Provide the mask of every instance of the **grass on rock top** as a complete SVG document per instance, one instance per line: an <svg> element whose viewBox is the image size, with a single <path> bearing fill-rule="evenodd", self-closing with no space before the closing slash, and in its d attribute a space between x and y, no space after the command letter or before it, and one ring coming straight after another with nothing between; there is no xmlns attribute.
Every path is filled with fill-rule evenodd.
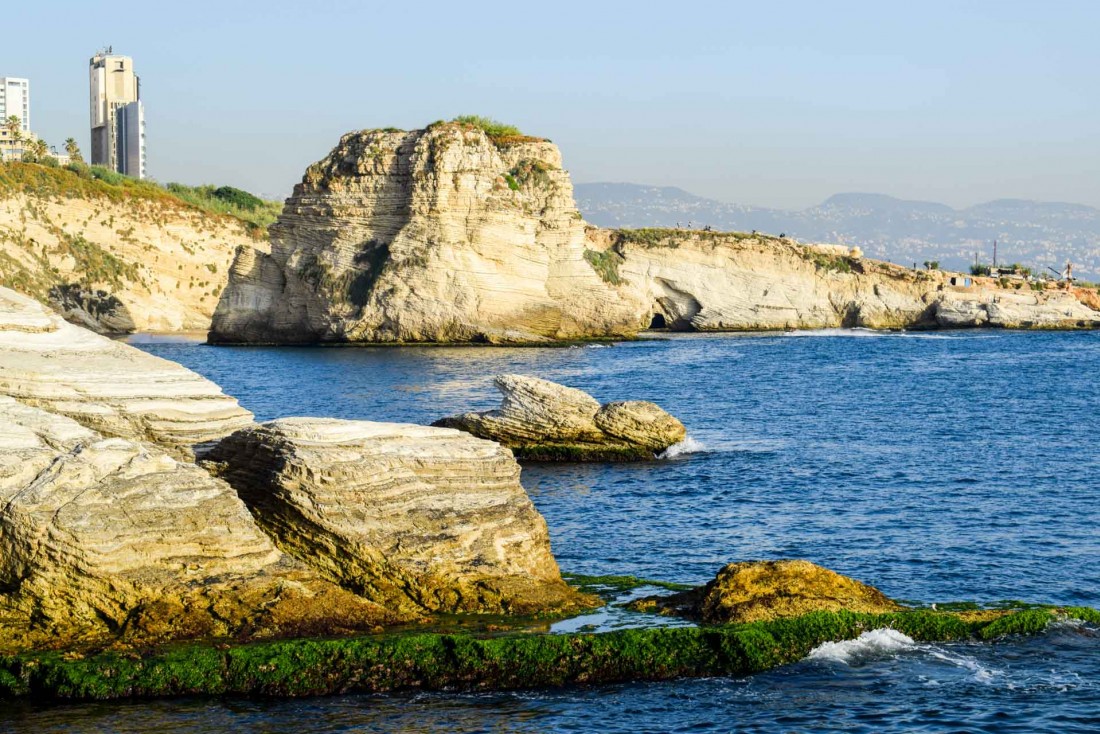
<svg viewBox="0 0 1100 734"><path fill-rule="evenodd" d="M282 203L265 201L234 187L194 186L172 183L163 186L152 181L135 179L101 167L76 164L61 168L29 163L9 162L0 165L0 196L24 193L32 196L93 199L105 198L114 202L141 201L172 207L197 209L207 214L237 218L256 236L265 236L267 226L276 220L282 209Z"/></svg>

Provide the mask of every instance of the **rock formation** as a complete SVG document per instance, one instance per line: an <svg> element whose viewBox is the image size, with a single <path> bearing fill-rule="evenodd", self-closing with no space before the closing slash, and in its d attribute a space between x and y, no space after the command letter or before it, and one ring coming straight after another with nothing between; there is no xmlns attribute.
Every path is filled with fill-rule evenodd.
<svg viewBox="0 0 1100 734"><path fill-rule="evenodd" d="M283 555L263 533L230 487L193 464L180 463L154 447L118 438L105 438L67 418L0 396L0 617L5 645L52 644L117 635L133 642L226 635L260 636L369 628L401 617L344 591Z"/></svg>
<svg viewBox="0 0 1100 734"><path fill-rule="evenodd" d="M518 458L535 460L609 461L653 459L656 454L686 438L686 430L680 422L653 403L641 401L612 402L602 406L585 392L537 378L518 375L504 375L496 377L494 383L504 396L500 409L481 413L468 413L439 420L434 425L456 428L511 448Z"/></svg>
<svg viewBox="0 0 1100 734"><path fill-rule="evenodd" d="M1030 326L1048 328L1092 328L1100 326L1100 306L1083 290L1016 293L1027 284L978 279L969 287L953 286L950 273L914 270L864 258L859 248L801 243L766 235L678 230L602 230L583 225L558 150L548 142L525 137L493 138L473 126L442 122L417 132L369 131L346 134L325 160L310 166L271 233L271 254L243 247L235 262L226 291L214 316L210 341L231 343L394 342L526 342L630 336L651 325L683 330L762 330L836 327L923 328L966 326Z"/></svg>
<svg viewBox="0 0 1100 734"><path fill-rule="evenodd" d="M84 179L69 171L30 164L10 163L0 178L0 283L52 305L70 321L99 332L207 330L237 248L266 248L263 232L233 217L210 214L191 206L151 184L120 186Z"/></svg>
<svg viewBox="0 0 1100 734"><path fill-rule="evenodd" d="M281 419L236 432L219 443L209 455L221 474L235 487L261 525L286 552L310 564L328 578L389 608L414 612L468 612L523 613L569 610L590 601L564 584L551 552L546 524L519 483L519 467L506 449L457 431L411 425L325 419Z"/></svg>
<svg viewBox="0 0 1100 734"><path fill-rule="evenodd" d="M0 286L0 394L68 417L104 435L157 443L179 458L191 458L194 446L215 440L251 422L252 416L211 382L179 365L73 325L30 298Z"/></svg>
<svg viewBox="0 0 1100 734"><path fill-rule="evenodd" d="M491 138L477 126L441 122L426 129L407 132L373 130L346 134L325 159L310 166L270 233L271 253L243 250L233 266L228 287L218 305L210 336L212 342L287 343L341 341L402 342L531 342L629 334L637 330L637 307L600 277L585 259L585 232L558 149L547 141L519 136Z"/></svg>
<svg viewBox="0 0 1100 734"><path fill-rule="evenodd" d="M900 606L872 587L804 560L734 562L723 568L712 581L701 587L670 596L651 597L632 603L636 609L645 610L655 608L663 613L682 615L709 624L723 624L751 622L798 616L814 611L845 611L865 613L882 613L900 610Z"/></svg>

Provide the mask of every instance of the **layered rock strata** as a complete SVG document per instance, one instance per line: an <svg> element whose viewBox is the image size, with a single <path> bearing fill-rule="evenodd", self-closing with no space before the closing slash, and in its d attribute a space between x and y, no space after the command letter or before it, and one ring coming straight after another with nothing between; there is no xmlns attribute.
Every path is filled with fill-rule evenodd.
<svg viewBox="0 0 1100 734"><path fill-rule="evenodd" d="M564 584L550 549L547 526L519 483L519 467L506 449L457 431L411 425L325 419L299 418L278 420L236 432L219 443L209 457L246 502L256 519L284 550L316 568L328 578L389 608L415 612L529 613L570 610L591 602Z"/></svg>
<svg viewBox="0 0 1100 734"><path fill-rule="evenodd" d="M309 167L271 233L271 252L244 247L236 258L227 288L215 312L209 340L216 343L429 342L540 343L559 340L631 336L650 326L684 330L759 330L861 327L885 329L990 326L1033 328L1100 328L1100 306L1092 289L1030 291L1030 284L915 270L864 258L858 248L797 242L767 235L663 229L603 230L583 225L558 150L550 143L529 138L494 139L472 126L449 123L415 131L366 131L347 134L325 159Z"/></svg>
<svg viewBox="0 0 1100 734"><path fill-rule="evenodd" d="M105 435L158 444L178 458L191 458L195 448L251 423L253 416L212 382L179 365L73 325L28 297L0 286L0 393L70 418Z"/></svg>
<svg viewBox="0 0 1100 734"><path fill-rule="evenodd" d="M712 581L701 587L669 596L647 598L633 603L634 608L684 616L709 624L745 623L800 616L815 611L842 611L875 614L897 611L903 608L875 588L804 560L734 562L723 568Z"/></svg>
<svg viewBox="0 0 1100 734"><path fill-rule="evenodd" d="M134 642L213 636L271 636L362 629L402 618L325 581L300 563L284 556L260 530L233 489L195 465L178 462L159 449L123 439L103 437L71 420L0 396L0 617L5 647L68 643L114 636Z"/></svg>
<svg viewBox="0 0 1100 734"><path fill-rule="evenodd" d="M493 139L474 126L443 122L420 131L360 131L345 135L325 159L310 166L270 230L271 252L245 251L238 256L213 321L211 342L534 342L631 333L636 327L635 308L623 294L602 280L585 259L585 232L558 149L547 141L523 137Z"/></svg>
<svg viewBox="0 0 1100 734"><path fill-rule="evenodd" d="M266 249L263 233L234 218L205 213L154 187L114 186L84 179L65 169L51 169L31 164L10 163L4 181L0 181L0 282L52 305L72 322L102 333L207 330L238 247Z"/></svg>
<svg viewBox="0 0 1100 734"><path fill-rule="evenodd" d="M500 409L478 413L467 413L442 419L432 425L454 428L497 442L512 449L517 458L533 460L611 461L653 459L657 453L685 439L686 431L682 423L653 403L642 401L611 402L604 405L582 391L537 378L519 375L500 375L493 381L504 397Z"/></svg>

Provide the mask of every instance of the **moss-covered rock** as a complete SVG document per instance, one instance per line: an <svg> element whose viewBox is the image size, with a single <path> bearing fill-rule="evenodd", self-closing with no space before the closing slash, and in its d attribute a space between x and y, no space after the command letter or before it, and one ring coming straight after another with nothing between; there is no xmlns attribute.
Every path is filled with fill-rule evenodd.
<svg viewBox="0 0 1100 734"><path fill-rule="evenodd" d="M90 655L47 653L0 657L0 697L30 696L61 701L192 694L290 696L407 690L502 690L706 676L742 676L798 661L823 642L851 639L870 629L893 628L919 641L986 640L1007 634L1036 633L1061 614L1098 622L1100 615L1094 609L1042 609L1004 610L984 615L916 610L877 614L846 612L812 612L798 617L717 627L633 629L594 634L511 634L496 636L457 634L391 634L343 639L283 641L234 646L192 645L134 653L106 652Z"/></svg>
<svg viewBox="0 0 1100 734"><path fill-rule="evenodd" d="M711 582L701 587L670 596L650 597L634 602L634 608L684 616L711 624L740 623L799 616L814 611L850 611L868 613L882 613L902 609L899 605L874 588L860 582L804 560L734 562L723 568Z"/></svg>

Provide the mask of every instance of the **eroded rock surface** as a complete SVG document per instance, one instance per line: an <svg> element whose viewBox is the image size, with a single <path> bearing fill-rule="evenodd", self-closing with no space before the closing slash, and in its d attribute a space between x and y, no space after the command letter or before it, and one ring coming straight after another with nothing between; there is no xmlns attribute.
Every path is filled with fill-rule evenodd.
<svg viewBox="0 0 1100 734"><path fill-rule="evenodd" d="M814 611L846 611L869 613L894 612L902 607L876 589L860 582L804 560L732 562L720 571L715 579L702 587L670 596L648 598L634 603L638 609L657 609L663 613L682 615L710 624L742 623L797 616Z"/></svg>
<svg viewBox="0 0 1100 734"><path fill-rule="evenodd" d="M548 141L520 136L493 139L474 126L443 122L420 131L357 131L344 136L325 159L310 166L270 233L271 254L245 249L238 256L213 320L210 341L287 343L337 341L416 342L532 342L631 333L637 329L635 309L585 261L585 231L558 148Z"/></svg>
<svg viewBox="0 0 1100 734"><path fill-rule="evenodd" d="M653 459L656 453L685 439L686 431L682 423L653 403L641 401L614 402L601 406L597 400L583 391L534 377L518 375L500 375L493 381L504 397L500 409L479 413L471 412L438 420L434 425L455 428L509 447L517 457L534 460L563 460L588 461Z"/></svg>
<svg viewBox="0 0 1100 734"><path fill-rule="evenodd" d="M546 524L519 483L519 467L506 449L458 431L412 425L308 418L288 418L241 430L221 441L209 456L282 549L316 568L328 578L390 608L414 612L467 612L514 613L556 612L577 608L591 601L565 585L551 552Z"/></svg>
<svg viewBox="0 0 1100 734"><path fill-rule="evenodd" d="M0 396L0 620L2 647L61 644L114 636L136 642L211 636L266 636L362 629L400 618L321 579L317 574L281 553L257 525L233 489L194 464L180 463L157 448L123 439L103 437L70 419Z"/></svg>
<svg viewBox="0 0 1100 734"><path fill-rule="evenodd" d="M34 300L0 286L0 394L69 417L102 434L158 444L177 457L191 458L194 446L213 441L253 421L251 414L222 392L218 386L186 368L69 323Z"/></svg>

